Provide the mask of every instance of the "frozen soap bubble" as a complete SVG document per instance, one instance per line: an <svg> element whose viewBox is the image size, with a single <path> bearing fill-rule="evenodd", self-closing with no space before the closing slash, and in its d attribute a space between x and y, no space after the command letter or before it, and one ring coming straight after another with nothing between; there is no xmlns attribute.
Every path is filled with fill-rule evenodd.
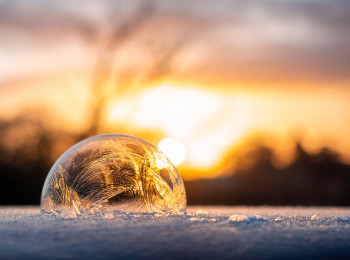
<svg viewBox="0 0 350 260"><path fill-rule="evenodd" d="M41 198L41 211L48 214L72 211L77 214L93 213L100 210L112 210L129 213L145 213L184 214L186 210L186 196L183 182L177 170L164 154L157 148L144 140L131 136L119 134L108 134L93 137L82 141L72 147L61 156L50 170L44 185Z"/></svg>

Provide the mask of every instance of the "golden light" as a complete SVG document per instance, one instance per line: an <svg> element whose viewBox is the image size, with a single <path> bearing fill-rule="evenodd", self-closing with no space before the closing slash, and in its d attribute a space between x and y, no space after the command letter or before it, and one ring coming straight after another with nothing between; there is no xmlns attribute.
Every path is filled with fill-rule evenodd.
<svg viewBox="0 0 350 260"><path fill-rule="evenodd" d="M178 141L174 139L170 138L165 138L158 144L158 148L163 152L164 152L171 162L176 166L180 164L185 160L186 154L186 149L184 145Z"/></svg>
<svg viewBox="0 0 350 260"><path fill-rule="evenodd" d="M267 133L275 138L268 138L267 144L273 147L276 152L276 160L282 165L286 165L293 157L295 140L293 134L294 129L303 129L304 136L303 143L306 149L314 151L325 145L338 150L349 158L350 139L339 140L334 137L331 142L324 138L330 136L345 136L345 132L348 127L347 121L341 120L348 109L349 95L342 94L340 99L339 93L327 91L317 93L304 91L302 96L299 92L292 93L278 92L225 92L203 89L199 87L167 85L159 85L119 99L110 104L107 116L108 123L116 126L125 125L129 131L144 130L156 130L166 136L173 137L174 142L162 142L161 148L174 164L200 171L206 171L211 176L227 165L222 160L233 147L250 145L243 142L247 137ZM184 174L184 178L188 179L197 177L196 173L192 172L188 175ZM173 143L181 140L180 145L174 145L181 148L171 148ZM182 150L185 155L180 156ZM205 173L200 173L202 178Z"/></svg>

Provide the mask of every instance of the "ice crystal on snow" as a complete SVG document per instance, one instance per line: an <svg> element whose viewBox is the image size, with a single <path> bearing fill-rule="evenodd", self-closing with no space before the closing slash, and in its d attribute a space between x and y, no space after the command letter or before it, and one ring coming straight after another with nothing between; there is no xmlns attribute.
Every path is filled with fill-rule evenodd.
<svg viewBox="0 0 350 260"><path fill-rule="evenodd" d="M230 223L237 222L251 222L266 221L267 219L259 215L249 216L242 215L236 214L229 216L229 221Z"/></svg>
<svg viewBox="0 0 350 260"><path fill-rule="evenodd" d="M248 221L248 217L244 215L234 214L235 215L231 215L229 218L229 222L239 222Z"/></svg>
<svg viewBox="0 0 350 260"><path fill-rule="evenodd" d="M196 215L208 215L209 214L208 211L202 210L200 209L196 211Z"/></svg>
<svg viewBox="0 0 350 260"><path fill-rule="evenodd" d="M273 220L276 222L280 222L284 219L280 216L277 217Z"/></svg>
<svg viewBox="0 0 350 260"><path fill-rule="evenodd" d="M311 216L311 220L318 220L322 218L319 216L319 215L315 214Z"/></svg>
<svg viewBox="0 0 350 260"><path fill-rule="evenodd" d="M143 140L132 136L116 134L109 134L92 137L77 144L68 150L59 158L50 171L47 177L43 188L41 200L41 210L45 213L61 213L69 210L78 215L86 213L93 213L100 210L110 210L122 212L153 212L169 214L183 214L186 210L186 200L185 189L181 177L174 166L158 148Z"/></svg>
<svg viewBox="0 0 350 260"><path fill-rule="evenodd" d="M110 213L108 213L104 215L104 218L107 219L113 219L114 217L114 215Z"/></svg>

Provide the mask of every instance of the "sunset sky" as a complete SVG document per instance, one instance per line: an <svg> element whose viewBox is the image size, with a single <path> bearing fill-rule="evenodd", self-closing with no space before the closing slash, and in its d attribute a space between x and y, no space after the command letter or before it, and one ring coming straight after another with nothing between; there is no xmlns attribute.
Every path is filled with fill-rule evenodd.
<svg viewBox="0 0 350 260"><path fill-rule="evenodd" d="M10 120L20 115L33 115L41 118L50 127L60 128L75 133L86 127L96 93L91 91L91 82L94 76L97 59L114 34L118 36L113 48L104 53L105 65L99 75L99 94L104 96L100 133L115 131L138 136L156 145L167 137L179 144L175 149L178 154L183 153L184 160L177 166L184 178L214 177L224 172L228 154L236 155L234 151L248 149L248 143L260 136L260 142L276 150L277 164L284 165L292 159L295 141L301 141L308 151L316 152L325 145L341 153L343 161L350 161L350 2L333 0L243 1L206 1L205 5L199 0L185 1L151 1L152 10L143 17L142 1L133 1L108 7L107 1L84 1L85 9L80 9L82 2L20 1L0 0L0 116L2 120Z"/></svg>

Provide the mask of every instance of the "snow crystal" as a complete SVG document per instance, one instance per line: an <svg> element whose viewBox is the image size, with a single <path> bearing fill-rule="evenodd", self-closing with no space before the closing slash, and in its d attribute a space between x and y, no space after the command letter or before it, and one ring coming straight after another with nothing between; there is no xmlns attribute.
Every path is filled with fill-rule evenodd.
<svg viewBox="0 0 350 260"><path fill-rule="evenodd" d="M267 219L266 218L261 216L262 215L256 215L254 216L250 216L249 215L248 220L252 222L255 221L266 221Z"/></svg>
<svg viewBox="0 0 350 260"><path fill-rule="evenodd" d="M188 220L192 222L206 220L204 218L192 217Z"/></svg>
<svg viewBox="0 0 350 260"><path fill-rule="evenodd" d="M340 217L336 217L335 220L341 222L350 222L350 216L348 217L342 216L338 216Z"/></svg>
<svg viewBox="0 0 350 260"><path fill-rule="evenodd" d="M113 219L114 217L114 215L110 213L106 213L104 216L105 219Z"/></svg>
<svg viewBox="0 0 350 260"><path fill-rule="evenodd" d="M229 218L229 222L250 222L263 221L268 220L260 215L249 216L234 214L236 215L231 215Z"/></svg>
<svg viewBox="0 0 350 260"><path fill-rule="evenodd" d="M280 222L284 219L283 218L279 216L275 218L274 221L276 222Z"/></svg>
<svg viewBox="0 0 350 260"><path fill-rule="evenodd" d="M229 218L229 222L239 222L248 221L248 217L244 215L240 215L236 214L235 215L231 215Z"/></svg>
<svg viewBox="0 0 350 260"><path fill-rule="evenodd" d="M311 220L319 220L321 217L319 215L315 214L311 216Z"/></svg>
<svg viewBox="0 0 350 260"><path fill-rule="evenodd" d="M208 211L202 210L200 209L196 211L196 215L208 215L209 214Z"/></svg>

